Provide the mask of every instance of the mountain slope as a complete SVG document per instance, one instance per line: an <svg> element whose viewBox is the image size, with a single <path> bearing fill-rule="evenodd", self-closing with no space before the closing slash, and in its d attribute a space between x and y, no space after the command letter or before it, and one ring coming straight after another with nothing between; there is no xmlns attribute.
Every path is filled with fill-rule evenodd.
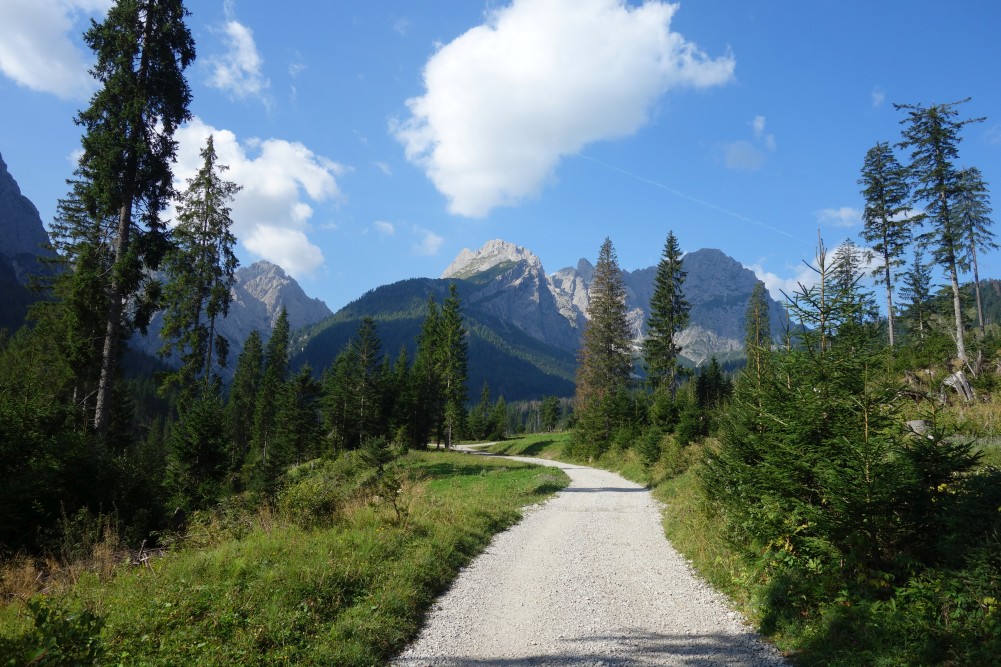
<svg viewBox="0 0 1001 667"><path fill-rule="evenodd" d="M32 277L36 275L49 275L52 269L41 260L54 257L54 253L49 246L49 238L36 208L32 202L22 194L16 181L10 173L6 164L0 155L0 329L16 330L23 324L28 308L37 298L29 288Z"/></svg>
<svg viewBox="0 0 1001 667"><path fill-rule="evenodd" d="M473 281L419 278L402 281L374 289L343 308L331 317L304 330L294 343L293 367L308 362L316 374L329 366L356 333L363 317L370 316L376 320L383 354L395 359L404 347L412 361L416 349L416 339L423 323L428 297L432 295L440 305L447 296L449 284L455 282L462 305L464 321L468 331L469 378L467 384L470 396L476 395L484 382L488 382L494 396L502 395L509 400L527 399L549 394L572 395L575 358L572 353L534 338L510 322L493 315L476 296L484 287Z"/></svg>

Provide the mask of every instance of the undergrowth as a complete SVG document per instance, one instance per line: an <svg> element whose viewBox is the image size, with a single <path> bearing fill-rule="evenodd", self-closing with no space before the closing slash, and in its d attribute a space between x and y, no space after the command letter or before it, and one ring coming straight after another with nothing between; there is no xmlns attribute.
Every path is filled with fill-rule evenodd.
<svg viewBox="0 0 1001 667"><path fill-rule="evenodd" d="M89 571L47 595L27 597L29 572L24 563L9 574L22 583L22 597L10 596L0 612L0 664L77 664L59 658L71 645L90 652L83 657L106 665L370 665L385 662L416 635L425 612L466 563L483 549L493 534L519 520L521 507L539 501L568 482L562 473L506 460L452 453L421 452L408 454L380 470L356 461L316 462L292 472L274 507L242 507L238 499L191 518L187 531L166 554L140 567L122 567L111 576Z"/></svg>

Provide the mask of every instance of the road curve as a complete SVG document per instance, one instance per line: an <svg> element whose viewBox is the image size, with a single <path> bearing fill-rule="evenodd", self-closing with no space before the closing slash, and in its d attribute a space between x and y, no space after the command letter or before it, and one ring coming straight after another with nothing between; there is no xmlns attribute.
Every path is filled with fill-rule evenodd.
<svg viewBox="0 0 1001 667"><path fill-rule="evenodd" d="M528 509L522 522L495 537L484 553L460 574L450 590L437 601L419 637L392 663L401 667L433 666L506 667L517 665L749 665L787 665L773 647L763 642L727 605L725 599L700 580L664 537L657 503L648 491L616 474L594 468L537 459L509 458L562 468L573 480L568 487L545 503Z"/></svg>

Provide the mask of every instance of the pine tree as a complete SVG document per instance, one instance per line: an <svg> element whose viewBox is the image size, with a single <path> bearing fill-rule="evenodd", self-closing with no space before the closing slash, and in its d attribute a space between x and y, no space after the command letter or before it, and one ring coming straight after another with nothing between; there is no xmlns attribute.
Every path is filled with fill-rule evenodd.
<svg viewBox="0 0 1001 667"><path fill-rule="evenodd" d="M466 333L461 312L461 306L456 286L453 282L449 287L449 294L442 306L438 342L438 351L437 355L439 380L444 401L444 422L443 426L446 448L450 448L453 442L463 431L466 414L468 362L467 353Z"/></svg>
<svg viewBox="0 0 1001 667"><path fill-rule="evenodd" d="M900 294L906 305L910 319L916 323L920 339L924 339L929 313L929 302L931 298L931 274L928 266L924 261L922 252L920 248L916 248L913 253L913 259L907 271L903 276L903 283Z"/></svg>
<svg viewBox="0 0 1001 667"><path fill-rule="evenodd" d="M350 344L353 351L353 360L357 367L352 372L353 380L351 389L354 406L355 431L358 439L354 446L359 447L369 438L381 433L379 409L380 405L379 358L381 351L381 345L374 320L370 317L364 317L356 335Z"/></svg>
<svg viewBox="0 0 1001 667"><path fill-rule="evenodd" d="M748 368L753 372L756 385L760 387L763 375L772 346L772 341L769 310L766 287L763 282L757 281L752 291L745 314L745 353L748 360Z"/></svg>
<svg viewBox="0 0 1001 667"><path fill-rule="evenodd" d="M964 363L968 361L959 280L958 276L964 252L965 242L962 229L954 210L957 205L956 194L960 189L961 173L954 163L957 158L961 130L966 125L984 120L983 118L956 120L958 105L967 102L969 98L957 102L926 107L918 105L894 105L897 110L904 110L908 116L900 122L905 125L899 147L911 150L910 178L913 182L913 198L924 205L925 215L933 228L918 238L923 247L930 250L933 261L944 269L949 278L953 295L956 349L957 357Z"/></svg>
<svg viewBox="0 0 1001 667"><path fill-rule="evenodd" d="M176 504L189 510L205 508L219 498L227 468L227 453L229 438L223 403L217 391L208 389L181 401L179 421L173 427L168 444L168 462L166 476L166 484Z"/></svg>
<svg viewBox="0 0 1001 667"><path fill-rule="evenodd" d="M990 228L992 222L990 215L992 211L988 189L979 169L973 167L961 171L959 179L959 191L956 197L955 213L958 225L966 246L962 255L961 264L965 270L972 266L979 328L983 336L985 327L980 286L977 251L997 249L998 245Z"/></svg>
<svg viewBox="0 0 1001 667"><path fill-rule="evenodd" d="M628 386L632 369L630 333L626 317L625 288L611 240L606 238L601 247L590 291L590 302L588 308L588 322L583 334L581 348L578 354L575 403L578 420L577 436L580 441L580 453L589 456L600 455L609 444L613 430L612 415L613 400L620 389Z"/></svg>
<svg viewBox="0 0 1001 667"><path fill-rule="evenodd" d="M220 173L228 168L218 164L212 135L201 153L203 165L194 177L188 180L188 187L180 196L177 208L178 224L173 232L174 246L165 257L165 270L167 281L164 292L165 309L161 336L165 342L160 354L179 353L181 368L165 377L165 385L180 385L184 390L199 382L205 388L213 380L213 366L225 367L228 340L217 332L218 319L227 317L238 262L233 252L236 239L230 230L231 224L229 203L241 188L233 183L222 179Z"/></svg>
<svg viewBox="0 0 1001 667"><path fill-rule="evenodd" d="M559 398L556 396L548 396L544 398L540 407L540 418L541 426L545 431L550 432L555 430L561 418L561 407Z"/></svg>
<svg viewBox="0 0 1001 667"><path fill-rule="evenodd" d="M649 382L655 388L667 386L673 401L676 392L679 372L678 355L682 349L674 343L674 337L688 325L690 306L684 298L683 287L686 273L682 268L682 254L674 233L669 231L657 270L650 306L650 316L647 323L648 336L644 343L644 354Z"/></svg>
<svg viewBox="0 0 1001 667"><path fill-rule="evenodd" d="M872 270L877 283L885 285L888 323L889 345L893 348L895 341L893 291L895 282L894 269L906 263L903 256L911 241L913 220L906 216L910 194L905 170L898 162L887 142L880 142L868 151L865 157L859 181L865 201L863 216L864 227L861 233L862 238L869 243L879 258L879 264Z"/></svg>
<svg viewBox="0 0 1001 667"><path fill-rule="evenodd" d="M251 447L254 456L252 476L255 486L259 490L266 490L274 480L269 476L275 469L268 464L269 448L276 432L276 419L280 400L288 375L290 331L286 311L283 307L274 325L266 348L264 369L255 405L254 424Z"/></svg>
<svg viewBox="0 0 1001 667"><path fill-rule="evenodd" d="M262 340L259 332L255 329L249 335L238 358L231 386L227 408L227 419L231 434L231 443L229 459L229 469L232 474L239 471L243 464L249 451L252 438L256 404L262 378L264 357Z"/></svg>
<svg viewBox="0 0 1001 667"><path fill-rule="evenodd" d="M441 316L433 294L428 299L425 318L417 342L417 350L411 374L411 389L413 397L413 403L410 413L410 447L425 448L432 438L440 434L439 426L444 422L444 404L438 360L439 341L441 336Z"/></svg>
<svg viewBox="0 0 1001 667"><path fill-rule="evenodd" d="M152 275L169 246L165 225L159 216L173 195L171 165L177 147L172 135L179 124L191 117L187 109L192 95L182 72L195 60L194 42L184 20L188 14L181 0L119 0L109 11L103 23L93 23L83 38L97 58L91 72L101 86L88 107L77 115L76 123L84 128L80 166L80 201L92 221L116 220L108 240L111 264L104 317L105 328L100 375L96 396L94 426L103 436L111 422L111 398L122 341L129 335L132 326L144 329L157 305L158 283Z"/></svg>

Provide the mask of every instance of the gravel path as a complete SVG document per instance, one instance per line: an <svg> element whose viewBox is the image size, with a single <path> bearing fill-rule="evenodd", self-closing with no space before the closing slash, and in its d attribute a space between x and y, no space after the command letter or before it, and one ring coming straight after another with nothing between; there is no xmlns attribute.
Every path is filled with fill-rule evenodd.
<svg viewBox="0 0 1001 667"><path fill-rule="evenodd" d="M738 614L728 608L724 598L695 576L684 559L670 545L663 535L658 504L648 491L614 473L577 465L533 459L510 457L561 468L572 478L570 486L543 504L528 509L522 522L495 537L484 553L462 572L450 590L437 601L419 638L398 657L394 665L409 667L429 665L483 666L546 665L786 665L775 649L759 640Z"/></svg>

